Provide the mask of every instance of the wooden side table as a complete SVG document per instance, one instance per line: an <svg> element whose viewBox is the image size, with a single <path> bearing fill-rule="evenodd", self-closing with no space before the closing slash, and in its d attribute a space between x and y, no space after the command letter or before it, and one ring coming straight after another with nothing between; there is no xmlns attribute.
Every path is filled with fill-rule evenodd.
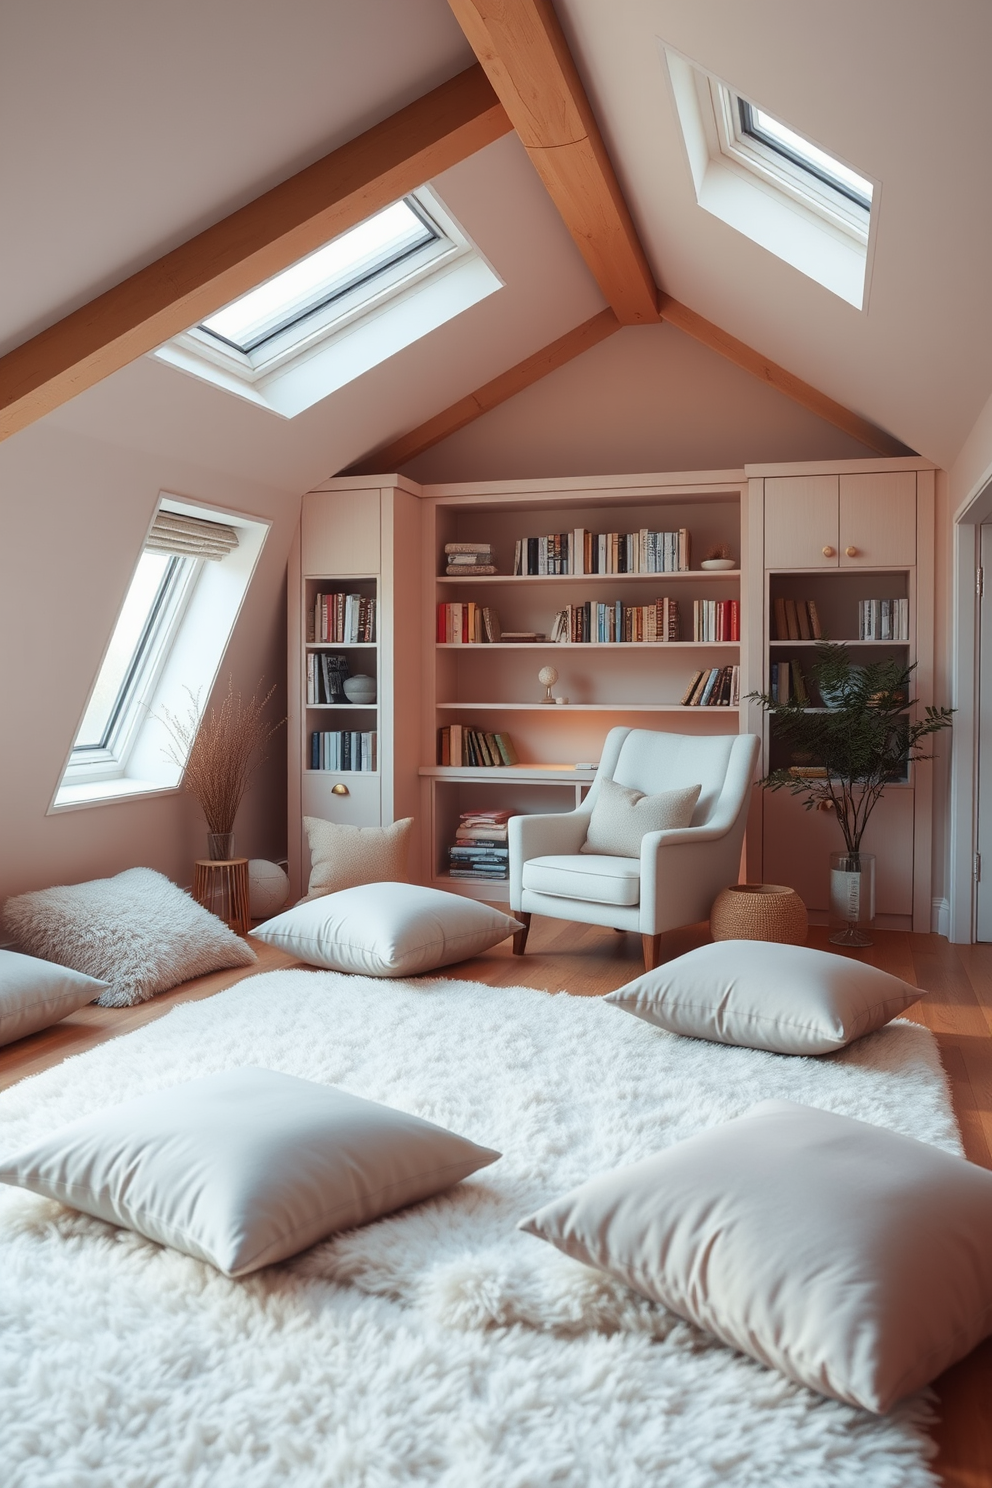
<svg viewBox="0 0 992 1488"><path fill-rule="evenodd" d="M220 918L236 933L246 935L250 928L248 858L237 858L230 860L196 860L192 896L200 905Z"/></svg>

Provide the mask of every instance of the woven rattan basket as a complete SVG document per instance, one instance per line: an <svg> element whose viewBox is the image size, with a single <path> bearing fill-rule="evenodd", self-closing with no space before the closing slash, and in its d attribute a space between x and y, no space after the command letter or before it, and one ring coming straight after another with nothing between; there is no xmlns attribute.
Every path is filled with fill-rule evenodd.
<svg viewBox="0 0 992 1488"><path fill-rule="evenodd" d="M794 944L804 944L807 934L807 914L805 905L795 890L786 886L766 884L739 884L723 889L712 906L710 921L711 934L714 940L745 939Z"/></svg>

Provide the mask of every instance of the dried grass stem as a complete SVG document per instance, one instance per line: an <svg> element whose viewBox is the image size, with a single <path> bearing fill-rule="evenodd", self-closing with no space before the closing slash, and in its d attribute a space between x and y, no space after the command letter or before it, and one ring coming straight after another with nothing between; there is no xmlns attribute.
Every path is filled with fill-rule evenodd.
<svg viewBox="0 0 992 1488"><path fill-rule="evenodd" d="M203 811L209 833L225 834L233 831L238 810L256 769L269 757L266 746L285 720L269 724L263 715L276 689L274 685L262 698L258 697L262 682L246 703L234 689L233 678L229 678L227 692L219 704L201 713L198 695L190 694L190 712L183 718L163 708L162 720L174 741L168 752L171 758L184 769L184 787L196 797Z"/></svg>

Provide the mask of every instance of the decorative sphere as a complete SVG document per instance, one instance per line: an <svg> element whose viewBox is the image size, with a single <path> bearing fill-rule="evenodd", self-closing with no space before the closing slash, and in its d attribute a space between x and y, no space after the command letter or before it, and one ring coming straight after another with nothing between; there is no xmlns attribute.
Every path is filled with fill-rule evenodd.
<svg viewBox="0 0 992 1488"><path fill-rule="evenodd" d="M345 679L342 684L345 695L351 703L370 705L376 701L377 689L376 678L359 673Z"/></svg>
<svg viewBox="0 0 992 1488"><path fill-rule="evenodd" d="M289 895L290 885L288 875L278 864L265 860L249 860L248 867L250 914L253 919L264 919L277 913L283 908Z"/></svg>
<svg viewBox="0 0 992 1488"><path fill-rule="evenodd" d="M542 685L549 687L553 686L558 680L559 674L555 667L549 665L541 668L538 674L538 679Z"/></svg>

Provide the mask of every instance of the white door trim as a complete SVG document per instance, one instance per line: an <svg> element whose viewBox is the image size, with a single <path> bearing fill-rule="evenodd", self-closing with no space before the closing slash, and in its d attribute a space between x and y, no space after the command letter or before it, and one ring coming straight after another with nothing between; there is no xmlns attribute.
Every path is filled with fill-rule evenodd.
<svg viewBox="0 0 992 1488"><path fill-rule="evenodd" d="M977 822L978 711L977 704L979 646L978 641L979 609L975 578L979 564L981 524L992 517L992 480L986 476L955 516L953 538L953 621L951 687L951 706L956 710L951 736L950 826L950 912L949 939L956 943L972 943L975 939L976 901L974 870Z"/></svg>

